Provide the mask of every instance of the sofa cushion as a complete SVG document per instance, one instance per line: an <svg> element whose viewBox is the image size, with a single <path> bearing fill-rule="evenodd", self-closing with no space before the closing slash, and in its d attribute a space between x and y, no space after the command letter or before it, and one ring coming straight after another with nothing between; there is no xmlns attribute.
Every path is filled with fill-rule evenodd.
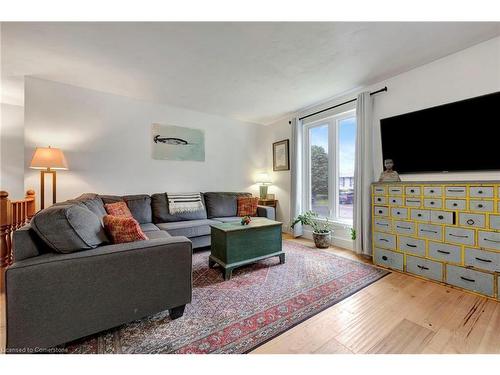
<svg viewBox="0 0 500 375"><path fill-rule="evenodd" d="M170 238L171 236L168 232L161 230L157 230L155 231L151 231L145 232L146 236L151 240L153 239L164 238Z"/></svg>
<svg viewBox="0 0 500 375"><path fill-rule="evenodd" d="M140 227L143 232L160 231L160 230L157 226L152 223L143 223L145 224L140 224Z"/></svg>
<svg viewBox="0 0 500 375"><path fill-rule="evenodd" d="M31 226L37 234L49 247L57 252L64 253L70 253L76 251L95 248L108 240L99 217L82 204L62 204L60 205L52 206L37 213L32 219Z"/></svg>
<svg viewBox="0 0 500 375"><path fill-rule="evenodd" d="M109 195L99 195L99 196L102 200L104 204L120 202L121 201L123 201L123 199L121 196Z"/></svg>
<svg viewBox="0 0 500 375"><path fill-rule="evenodd" d="M113 244L125 243L144 240L148 240L148 238L141 229L139 223L132 217L115 216L111 215L106 215L103 219L104 224L106 231L112 240Z"/></svg>
<svg viewBox="0 0 500 375"><path fill-rule="evenodd" d="M117 217L124 217L131 218L133 217L127 205L124 201L119 201L121 202L107 203L104 205L105 209L109 215Z"/></svg>
<svg viewBox="0 0 500 375"><path fill-rule="evenodd" d="M207 217L210 219L216 217L232 217L237 216L237 197L242 196L251 197L250 193L217 192L216 192L208 192L204 194L206 207L207 209Z"/></svg>
<svg viewBox="0 0 500 375"><path fill-rule="evenodd" d="M168 201L166 193L159 193L151 195L151 200L152 216L153 223L159 223L174 222L192 220L200 220L207 219L207 215L206 208L202 210L194 212L190 212L178 213L172 216L169 212ZM202 203L205 207L204 199L204 195L201 194L202 199Z"/></svg>
<svg viewBox="0 0 500 375"><path fill-rule="evenodd" d="M127 203L127 205L131 212L133 217L141 224L150 223L152 222L151 197L148 195L129 195L127 196L123 196L123 200Z"/></svg>
<svg viewBox="0 0 500 375"><path fill-rule="evenodd" d="M103 201L98 197L93 197L95 198L88 199L84 199L80 200L81 204L85 205L89 210L98 216L101 221L103 217L108 214L107 213L105 209ZM79 200L79 198L76 199Z"/></svg>
<svg viewBox="0 0 500 375"><path fill-rule="evenodd" d="M214 220L222 222L239 222L241 221L241 217L237 216L233 216L235 217L222 217L212 218L212 220Z"/></svg>
<svg viewBox="0 0 500 375"><path fill-rule="evenodd" d="M195 220L175 222L165 223L161 223L155 224L162 230L167 231L170 235L175 236L184 236L189 238L194 237L206 235L210 234L211 230L210 228L210 224L216 224L220 222L213 220L205 219L203 220Z"/></svg>

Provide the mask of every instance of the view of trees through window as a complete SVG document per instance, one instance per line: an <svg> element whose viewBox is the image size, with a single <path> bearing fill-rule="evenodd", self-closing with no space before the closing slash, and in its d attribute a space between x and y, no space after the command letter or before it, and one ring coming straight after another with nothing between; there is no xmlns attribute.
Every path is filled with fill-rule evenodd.
<svg viewBox="0 0 500 375"><path fill-rule="evenodd" d="M309 152L310 168L309 172L310 190L310 208L320 216L346 220L353 220L354 172L355 145L356 129L356 119L354 115L331 119L323 124L309 127Z"/></svg>

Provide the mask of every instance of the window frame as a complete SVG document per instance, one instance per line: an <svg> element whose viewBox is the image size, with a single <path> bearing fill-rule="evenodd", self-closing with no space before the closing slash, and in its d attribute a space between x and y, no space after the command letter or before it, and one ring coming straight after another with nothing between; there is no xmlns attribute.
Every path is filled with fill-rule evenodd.
<svg viewBox="0 0 500 375"><path fill-rule="evenodd" d="M352 224L352 220L339 217L340 204L339 203L339 185L340 181L339 168L340 153L339 140L339 122L352 117L356 118L356 113L355 109L350 109L327 117L315 120L303 125L303 146L302 155L304 155L303 162L303 169L304 173L303 184L303 190L306 194L303 194L303 207L307 210L312 210L312 204L311 181L312 177L311 173L310 130L315 127L328 126L328 199L329 210L328 221L346 224ZM318 220L326 220L326 217L318 217Z"/></svg>

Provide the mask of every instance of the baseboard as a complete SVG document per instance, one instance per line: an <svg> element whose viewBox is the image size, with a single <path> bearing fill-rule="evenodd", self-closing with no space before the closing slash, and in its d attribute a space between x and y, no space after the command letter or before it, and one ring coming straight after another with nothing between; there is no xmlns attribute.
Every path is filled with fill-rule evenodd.
<svg viewBox="0 0 500 375"><path fill-rule="evenodd" d="M335 232L334 230L334 234L331 238L330 245L350 250L353 250L353 242L350 238L348 239L343 237L335 236ZM305 229L303 232L303 237L307 238L312 240L313 238L312 233L314 233L310 230Z"/></svg>

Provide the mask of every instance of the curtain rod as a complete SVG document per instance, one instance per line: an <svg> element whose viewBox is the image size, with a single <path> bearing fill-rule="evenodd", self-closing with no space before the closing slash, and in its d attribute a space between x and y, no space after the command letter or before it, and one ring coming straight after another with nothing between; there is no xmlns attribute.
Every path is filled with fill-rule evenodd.
<svg viewBox="0 0 500 375"><path fill-rule="evenodd" d="M354 102L358 99L357 98L353 98L353 99L347 101L330 107L324 109L305 116L299 118L299 120L303 120L304 119L315 115L341 106ZM374 95L382 92L386 92L387 91L387 87L386 86L378 90L371 92L370 95ZM289 121L289 124L291 124L291 121Z"/></svg>

